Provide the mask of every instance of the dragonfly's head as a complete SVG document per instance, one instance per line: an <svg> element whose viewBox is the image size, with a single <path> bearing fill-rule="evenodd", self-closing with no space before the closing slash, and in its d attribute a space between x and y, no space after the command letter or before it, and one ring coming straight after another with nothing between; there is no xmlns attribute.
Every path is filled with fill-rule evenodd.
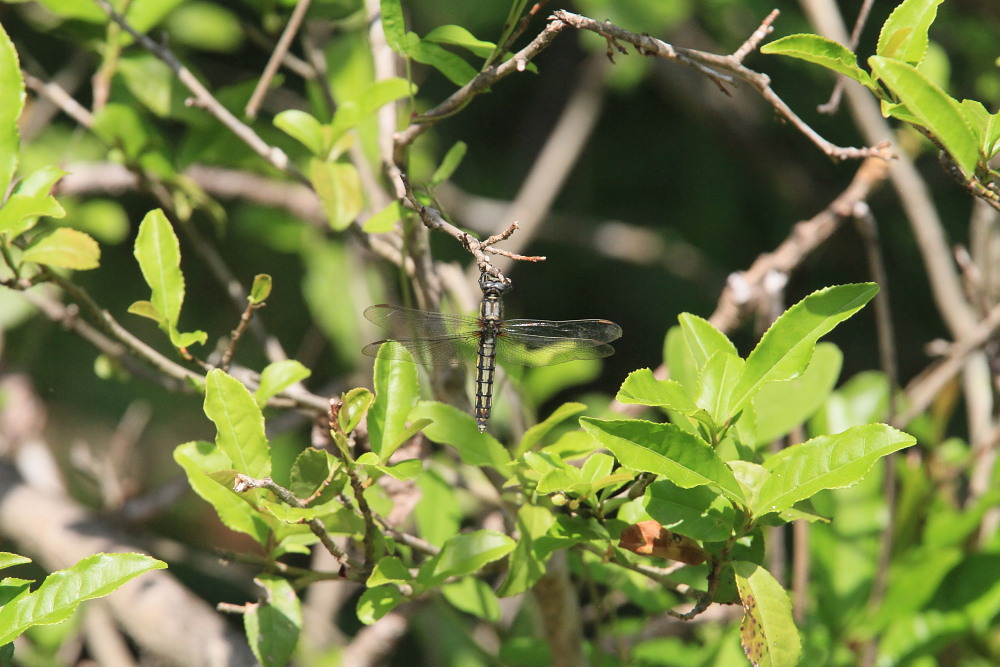
<svg viewBox="0 0 1000 667"><path fill-rule="evenodd" d="M492 277L488 274L484 272L480 275L479 283L484 296L491 295L501 295L510 289L510 285L502 282Z"/></svg>

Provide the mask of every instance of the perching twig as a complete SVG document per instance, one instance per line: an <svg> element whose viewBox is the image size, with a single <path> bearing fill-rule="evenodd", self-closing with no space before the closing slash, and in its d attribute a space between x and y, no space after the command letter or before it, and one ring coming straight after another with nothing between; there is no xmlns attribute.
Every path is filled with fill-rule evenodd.
<svg viewBox="0 0 1000 667"><path fill-rule="evenodd" d="M546 260L541 256L524 256L493 247L493 245L507 238L517 230L517 222L513 222L506 230L483 241L477 239L448 222L438 210L420 203L405 175L401 173L400 177L404 185L407 200L411 208L417 212L425 226L433 230L445 233L459 241L473 256L480 271L493 277L505 284L511 281L492 265L486 253L490 253L503 256L513 260L537 262Z"/></svg>

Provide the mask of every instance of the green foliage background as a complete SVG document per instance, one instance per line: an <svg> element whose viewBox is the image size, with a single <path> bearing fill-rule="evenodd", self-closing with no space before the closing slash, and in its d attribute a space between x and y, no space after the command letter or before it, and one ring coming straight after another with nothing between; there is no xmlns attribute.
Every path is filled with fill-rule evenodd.
<svg viewBox="0 0 1000 667"><path fill-rule="evenodd" d="M601 116L541 231L524 252L549 257L543 264L519 264L508 273L516 287L506 302L515 315L559 319L602 317L618 322L626 333L600 371L571 378L561 370L529 376L525 392L541 395L540 418L571 397L602 405L633 370L662 363L665 333L682 311L709 316L730 273L743 269L784 240L793 224L822 210L851 181L857 163L829 160L744 86L724 94L709 80L673 63L617 53L608 63L603 40L591 33L567 31L534 62L539 71L511 76L418 139L409 161L411 180L425 184L454 142L466 142L468 151L451 180L435 194L457 223L487 236L507 226L487 204L513 200L572 92L585 76L604 80ZM375 337L359 315L369 303L400 301L399 273L365 252L354 233L331 233L282 209L241 198L212 197L180 175L194 163L283 177L201 110L183 105L188 94L152 56L130 45L119 56L106 107L90 132L59 113L37 128L22 126L21 175L52 163L82 174L99 161L124 162L169 182L173 206L211 244L245 287L261 272L274 278L266 308L256 313L294 358L310 369L309 389L326 397L373 382L360 347ZM814 497L814 510L837 521L815 527L810 548L814 564L808 622L801 624L807 664L853 664L853 647L878 635L885 664L929 664L953 655L964 664L985 665L998 656L996 537L972 548L976 521L995 499L964 509L953 497L970 466L962 402L942 400L912 428L927 453L923 468L896 461L902 485L888 595L879 609L866 607L881 530L881 471L851 489ZM169 391L132 377L5 289L0 291L3 372L27 374L50 412L46 438L65 467L73 495L95 508L103 504L99 481L72 468L70 444L82 440L99 450L129 405L149 404L151 417L127 475L134 495L176 480L188 450L171 457L177 443L216 439L199 394ZM167 338L206 331L207 353L236 326L240 315L187 236L180 236L186 298L178 321L156 323L127 313L133 302L151 298L146 266L132 254L141 219L162 204L146 187L97 185L88 191L59 195L69 224L94 236L101 245L101 269L74 273L73 279L140 337L175 359ZM136 22L166 43L234 112L241 109L271 50L250 38L250 27L274 41L294 2L136 2ZM105 63L109 27L97 5L50 2L0 4L0 22L14 42L26 71L42 78L61 72L76 78L73 95L88 109L96 94L85 81ZM582 0L562 7L679 45L725 54L738 47L773 7L757 0L692 2ZM909 225L896 197L886 187L869 201L880 232L902 380L927 366L926 343L948 333L937 313ZM992 112L1000 102L996 44L1000 17L992 4L951 0L939 6L925 72L955 98L978 98ZM846 112L827 117L812 111L830 95L831 73L795 60L753 53L746 65L769 75L778 94L822 135L843 146L865 144ZM842 391L832 400L864 412L858 423L882 419L870 370L879 367L871 309L862 311L828 337L843 350ZM338 32L325 53L335 96L366 78L359 2L315 1L309 17ZM856 231L847 225L789 279L788 305L826 285L870 281ZM631 657L640 664L723 664L741 653L732 622L637 645ZM480 39L495 40L511 3L495 0L404 1L407 28L423 36L443 23L463 26ZM970 197L939 167L936 152L912 130L903 129L899 142L914 155L952 244L969 244ZM198 549L249 545L221 526L208 506L190 494L155 517L148 528ZM270 122L287 108L323 109L319 88L286 71L253 127L307 171L309 151ZM435 105L456 87L433 68L412 62L417 112ZM286 475L311 430L304 421L271 440L275 477ZM452 657L476 653L417 618L410 641ZM220 583L196 573L190 579L213 602L253 600L257 589ZM877 31L896 3L876 3L857 52L861 64L874 52ZM814 30L795 3L784 3L773 37ZM453 239L431 234L433 257L468 264L468 255ZM814 433L839 433L838 412L829 406L814 418ZM628 607L613 631L627 636L641 627L643 615ZM243 344L236 360L251 369L266 365L259 346ZM756 334L748 326L732 336L743 357L756 345ZM264 635L267 622L256 611L245 618L248 636ZM737 586L756 586L760 572L739 563ZM499 406L496 429L509 436L511 407ZM273 596L286 594L283 578L262 584ZM444 408L423 406L419 409L446 423ZM371 151L370 129L361 122L362 150ZM617 575L588 560L596 579ZM932 626L931 639L915 640L920 624ZM435 619L458 613L436 601ZM528 39L545 25L537 18L525 32ZM449 600L468 600L469 592L453 591ZM860 2L839 4L852 17ZM650 611L665 606L664 599L648 600ZM462 610L487 619L494 610ZM31 94L29 112L42 104Z"/></svg>

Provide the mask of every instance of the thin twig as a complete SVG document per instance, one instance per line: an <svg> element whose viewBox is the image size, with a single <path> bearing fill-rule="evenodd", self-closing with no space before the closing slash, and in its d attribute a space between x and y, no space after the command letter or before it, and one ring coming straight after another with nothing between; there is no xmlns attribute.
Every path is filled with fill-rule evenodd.
<svg viewBox="0 0 1000 667"><path fill-rule="evenodd" d="M118 24L148 51L162 60L176 74L178 78L195 96L196 105L208 111L260 156L276 168L291 175L304 183L309 182L281 149L267 143L248 126L237 118L216 99L191 71L187 69L167 47L152 40L146 35L135 30L111 5L107 0L94 0L110 18Z"/></svg>
<svg viewBox="0 0 1000 667"><path fill-rule="evenodd" d="M294 38L299 29L312 0L298 0L295 7L259 80L245 108L246 115L252 119L256 118L259 106L266 94L269 85L285 57Z"/></svg>
<svg viewBox="0 0 1000 667"><path fill-rule="evenodd" d="M742 62L748 46L756 46L771 29L771 23L777 15L773 12L763 21L759 27L736 53L726 56L708 53L672 45L647 35L636 34L608 22L601 22L562 10L553 13L555 19L549 27L561 22L579 30L588 30L602 36L633 44L642 55L664 58L693 68L714 80L721 88L736 78L749 84L783 117L818 147L825 154L838 160L877 157L888 160L893 156L887 145L880 144L870 147L839 147L826 140L801 119L771 88L768 76L745 67Z"/></svg>
<svg viewBox="0 0 1000 667"><path fill-rule="evenodd" d="M362 565L353 560L336 544L323 523L317 518L312 518L304 522L332 555L343 565L347 568L344 575L348 580L363 581L367 576ZM235 479L234 490L238 493L242 493L250 489L261 488L270 491L282 502L292 507L304 508L303 504L292 492L277 484L269 477L258 479L238 472Z"/></svg>

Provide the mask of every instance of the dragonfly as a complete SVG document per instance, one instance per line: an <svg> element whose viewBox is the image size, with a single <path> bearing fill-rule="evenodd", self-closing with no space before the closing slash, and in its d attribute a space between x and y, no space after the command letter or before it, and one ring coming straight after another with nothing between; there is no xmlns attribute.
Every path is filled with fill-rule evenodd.
<svg viewBox="0 0 1000 667"><path fill-rule="evenodd" d="M364 312L365 318L390 332L390 338L374 342L364 347L362 351L367 356L415 362L427 366L453 365L474 361L476 366L476 398L474 415L480 432L485 432L491 413L496 363L533 367L553 365L575 360L605 358L615 353L610 343L622 336L622 327L606 319L592 319L557 321L526 319L504 320L502 297L509 286L483 272L479 281L483 296L478 317L445 314L383 304L370 306ZM382 344L395 341L399 346Z"/></svg>

